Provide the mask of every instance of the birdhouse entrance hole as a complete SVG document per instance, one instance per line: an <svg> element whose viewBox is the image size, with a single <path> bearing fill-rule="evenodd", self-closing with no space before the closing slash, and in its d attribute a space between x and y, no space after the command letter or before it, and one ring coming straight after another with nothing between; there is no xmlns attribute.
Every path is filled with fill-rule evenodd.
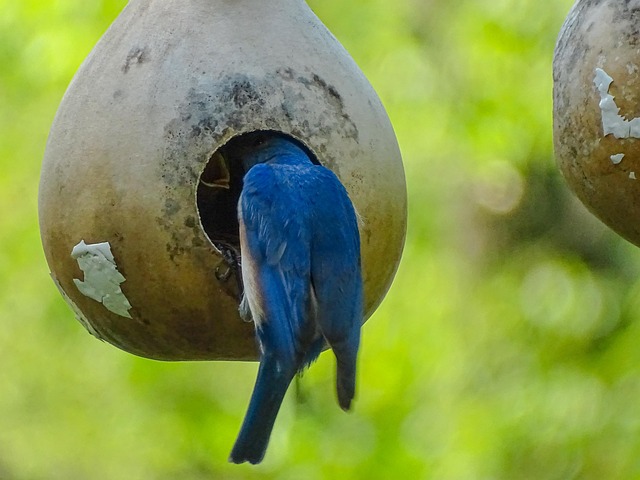
<svg viewBox="0 0 640 480"><path fill-rule="evenodd" d="M307 154L314 163L319 164L315 156L308 147L296 139L278 131L261 130L243 134L233 137L212 154L199 179L197 190L197 205L201 224L206 234L215 247L226 257L229 251L239 254L239 229L237 215L237 205L242 189L245 172L239 152L245 151L257 142L263 141L265 137L277 135L286 136L292 141L297 143Z"/></svg>

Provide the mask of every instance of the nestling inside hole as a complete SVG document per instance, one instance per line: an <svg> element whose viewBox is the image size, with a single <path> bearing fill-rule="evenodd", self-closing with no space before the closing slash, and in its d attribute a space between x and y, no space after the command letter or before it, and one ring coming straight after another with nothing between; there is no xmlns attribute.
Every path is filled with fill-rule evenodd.
<svg viewBox="0 0 640 480"><path fill-rule="evenodd" d="M201 223L208 237L215 246L223 244L230 248L239 249L239 240L238 225L236 209L242 186L242 179L244 172L240 164L236 162L230 162L221 148L212 155L200 177L197 192L197 205Z"/></svg>

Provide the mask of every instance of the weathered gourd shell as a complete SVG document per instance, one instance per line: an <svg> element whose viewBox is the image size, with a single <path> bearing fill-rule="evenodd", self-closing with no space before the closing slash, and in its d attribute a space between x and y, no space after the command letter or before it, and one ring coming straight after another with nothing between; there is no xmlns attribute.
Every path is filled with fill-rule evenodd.
<svg viewBox="0 0 640 480"><path fill-rule="evenodd" d="M557 162L569 185L588 209L615 231L636 245L640 245L640 18L640 1L577 0L560 31L554 59L554 143Z"/></svg>
<svg viewBox="0 0 640 480"><path fill-rule="evenodd" d="M398 265L405 235L406 215L405 181L399 149L390 123L376 94L348 54L302 0L173 0L131 0L82 65L65 95L53 123L42 168L39 202L41 234L46 257L55 281L80 320L94 335L136 355L165 360L252 359L257 357L252 323L243 322L238 315L239 287L233 271L226 278L227 266L217 246L234 245L236 179L221 167L217 151L232 138L254 130L272 130L288 134L303 143L319 161L339 175L360 215L366 316L371 314L385 295Z"/></svg>

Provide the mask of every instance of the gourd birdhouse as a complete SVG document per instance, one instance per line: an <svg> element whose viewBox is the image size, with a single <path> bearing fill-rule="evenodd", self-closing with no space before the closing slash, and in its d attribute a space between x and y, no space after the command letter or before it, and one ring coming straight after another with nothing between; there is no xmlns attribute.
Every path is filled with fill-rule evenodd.
<svg viewBox="0 0 640 480"><path fill-rule="evenodd" d="M39 201L42 241L52 277L81 322L93 335L136 355L165 360L257 359L253 325L242 321L237 310L243 287L230 259L239 248L236 209L243 173L241 166L228 162L222 152L249 132L270 131L289 136L301 144L316 161L332 170L344 185L359 215L366 319L386 294L398 265L405 236L406 214L405 180L399 150L390 122L375 92L349 55L302 0L173 0L131 0L82 65L63 98L50 132L42 168Z"/></svg>
<svg viewBox="0 0 640 480"><path fill-rule="evenodd" d="M640 56L638 48L640 40L640 2L611 0L578 0L570 11L558 38L553 64L554 94L554 143L557 162L570 187L591 212L620 235L636 245L640 245Z"/></svg>

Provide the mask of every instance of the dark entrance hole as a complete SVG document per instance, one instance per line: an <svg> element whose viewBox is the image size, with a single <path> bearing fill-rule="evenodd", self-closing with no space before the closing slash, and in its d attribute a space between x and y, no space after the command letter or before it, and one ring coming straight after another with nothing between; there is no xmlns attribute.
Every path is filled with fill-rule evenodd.
<svg viewBox="0 0 640 480"><path fill-rule="evenodd" d="M200 177L197 190L197 205L201 223L209 239L222 254L229 266L229 271L236 274L238 280L240 276L238 269L240 261L239 229L237 215L237 205L242 189L245 172L239 154L240 149L245 149L269 136L284 136L297 144L307 153L314 163L318 163L316 158L306 146L297 140L281 132L265 130L260 130L236 136L231 139L212 154Z"/></svg>

